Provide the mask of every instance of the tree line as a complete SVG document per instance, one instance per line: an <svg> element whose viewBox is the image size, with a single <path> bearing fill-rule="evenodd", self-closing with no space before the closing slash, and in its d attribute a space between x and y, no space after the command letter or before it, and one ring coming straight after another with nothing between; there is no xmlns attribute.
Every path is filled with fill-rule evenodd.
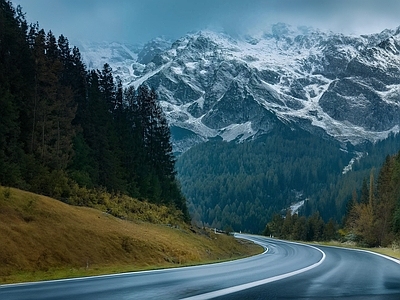
<svg viewBox="0 0 400 300"><path fill-rule="evenodd" d="M87 70L78 48L70 46L67 38L62 35L57 39L51 31L46 32L36 24L28 25L20 7L14 8L10 1L0 0L0 105L1 109L0 128L0 184L25 189L67 201L78 187L93 189L103 188L110 193L121 193L158 204L171 205L182 211L186 219L189 219L185 200L176 179L175 166L168 124L157 99L156 93L145 85L124 89L119 78L114 78L110 66L106 63L102 70Z"/></svg>
<svg viewBox="0 0 400 300"><path fill-rule="evenodd" d="M277 237L285 239L308 241L327 241L334 240L339 238L338 231L338 225L332 218L326 223L322 218L318 212L315 213L308 217L299 215L288 210L285 216L281 214L275 214L265 228L262 235Z"/></svg>

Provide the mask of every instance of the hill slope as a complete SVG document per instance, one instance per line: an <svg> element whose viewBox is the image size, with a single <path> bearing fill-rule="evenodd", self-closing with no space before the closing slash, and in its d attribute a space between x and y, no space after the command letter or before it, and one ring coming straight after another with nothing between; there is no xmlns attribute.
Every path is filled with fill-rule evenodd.
<svg viewBox="0 0 400 300"><path fill-rule="evenodd" d="M214 236L214 233L175 226L171 227L143 222L132 222L119 219L95 209L71 206L50 198L14 189L0 187L0 266L0 283L80 276L115 272L203 263L209 261L239 257L260 251L256 246L239 243L232 238L224 235Z"/></svg>

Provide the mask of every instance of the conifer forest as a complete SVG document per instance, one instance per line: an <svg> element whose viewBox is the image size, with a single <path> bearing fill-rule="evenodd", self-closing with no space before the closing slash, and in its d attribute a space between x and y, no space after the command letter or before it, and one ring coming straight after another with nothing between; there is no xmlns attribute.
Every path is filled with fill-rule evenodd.
<svg viewBox="0 0 400 300"><path fill-rule="evenodd" d="M107 64L100 70L88 70L84 64L78 48L70 46L67 37L60 35L57 39L51 31L47 32L36 24L28 25L21 7L14 8L9 1L1 0L0 27L0 185L15 187L50 196L66 202L80 189L96 189L115 194L122 194L175 208L182 211L185 219L190 220L185 201L175 175L175 159L173 155L169 128L154 91L145 85L124 89L119 78L114 78L111 67Z"/></svg>

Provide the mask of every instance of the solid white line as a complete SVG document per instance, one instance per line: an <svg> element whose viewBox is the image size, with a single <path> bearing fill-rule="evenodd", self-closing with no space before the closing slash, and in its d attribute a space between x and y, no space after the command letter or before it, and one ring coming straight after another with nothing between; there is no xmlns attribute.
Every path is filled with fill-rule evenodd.
<svg viewBox="0 0 400 300"><path fill-rule="evenodd" d="M323 247L328 247L332 248L349 250L354 251L363 252L379 256L386 259L390 260L398 264L400 264L400 260L386 255L384 254L379 253L368 250L362 249L352 248L333 246L331 246L319 245Z"/></svg>
<svg viewBox="0 0 400 300"><path fill-rule="evenodd" d="M227 261L208 264L197 265L189 266L185 266L169 268L151 270L137 271L128 272L112 274L99 275L80 277L69 278L61 279L47 280L31 282L26 282L6 284L0 284L0 289L5 288L16 286L25 286L41 284L46 284L56 282L63 282L76 281L98 279L104 278L121 277L144 274L153 273L158 273L166 271L171 272L178 272L183 269L185 270L195 268L203 268L215 265L231 264L241 260L251 259L258 256L263 255L268 252L268 248L266 246L260 245L264 248L264 252L253 256Z"/></svg>
<svg viewBox="0 0 400 300"><path fill-rule="evenodd" d="M265 279L244 284L223 289L194 296L181 299L182 300L204 300L213 298L223 296L255 287L283 279L305 272L310 270L322 264L326 257L325 253L320 249L316 247L308 245L304 245L312 248L317 250L322 253L322 258L316 263L307 267L295 271L280 275ZM297 244L297 243L290 242L290 243ZM300 244L303 245L305 244Z"/></svg>

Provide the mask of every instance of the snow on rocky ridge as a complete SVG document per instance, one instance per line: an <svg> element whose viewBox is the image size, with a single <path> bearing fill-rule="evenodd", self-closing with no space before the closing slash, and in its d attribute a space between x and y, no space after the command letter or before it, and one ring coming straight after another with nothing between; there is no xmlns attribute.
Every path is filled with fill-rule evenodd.
<svg viewBox="0 0 400 300"><path fill-rule="evenodd" d="M365 140L375 141L386 138L390 132L399 132L400 116L400 39L399 30L386 30L381 33L367 36L347 36L330 32L324 32L304 27L294 28L284 24L274 24L268 31L257 36L247 36L236 38L220 33L205 31L189 34L174 42L157 39L141 47L124 45L119 43L79 46L88 68L100 68L107 61L126 86L145 83L156 89L171 127L183 129L172 132L175 151L183 152L193 145L211 137L220 136L225 140L244 140L272 130L276 122L296 123L308 127L320 127L329 135L341 141L356 144Z"/></svg>

